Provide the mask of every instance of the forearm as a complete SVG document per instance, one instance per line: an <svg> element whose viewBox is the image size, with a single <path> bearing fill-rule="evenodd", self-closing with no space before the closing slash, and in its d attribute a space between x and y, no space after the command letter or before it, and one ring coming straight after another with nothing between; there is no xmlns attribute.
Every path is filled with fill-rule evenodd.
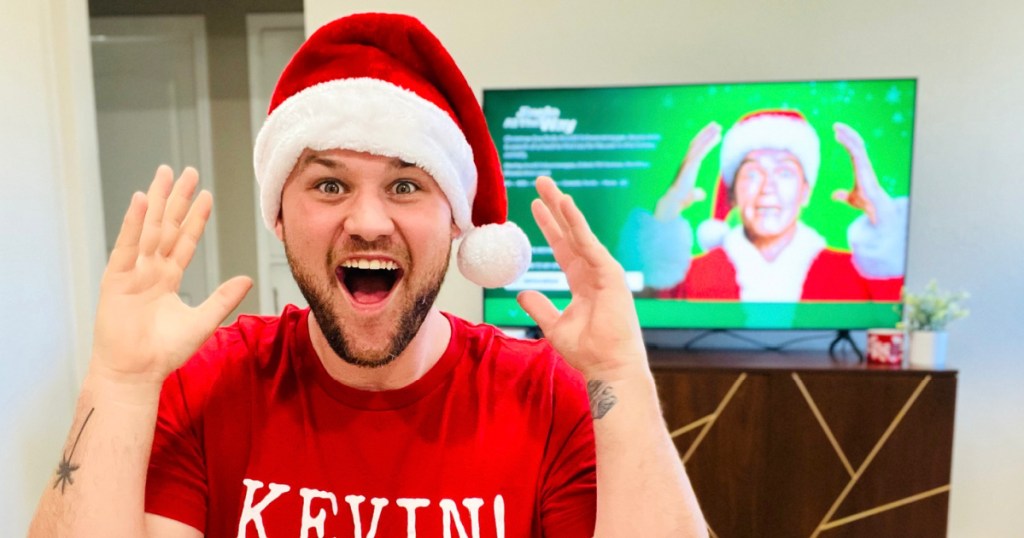
<svg viewBox="0 0 1024 538"><path fill-rule="evenodd" d="M145 482L159 396L160 385L128 386L110 382L90 373L84 382L73 424L66 443L61 451L57 471L45 490L28 533L32 538L58 536L91 537L145 537L144 514Z"/></svg>
<svg viewBox="0 0 1024 538"><path fill-rule="evenodd" d="M705 537L707 532L703 516L676 449L670 438L661 413L653 378L647 368L637 368L634 372L611 379L592 378L588 383L594 417L597 465L597 509L596 538L614 538L636 536L656 538Z"/></svg>

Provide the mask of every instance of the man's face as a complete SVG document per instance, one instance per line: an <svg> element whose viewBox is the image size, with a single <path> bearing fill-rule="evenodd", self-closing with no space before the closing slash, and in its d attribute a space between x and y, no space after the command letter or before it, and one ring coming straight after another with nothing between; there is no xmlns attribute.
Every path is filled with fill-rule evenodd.
<svg viewBox="0 0 1024 538"><path fill-rule="evenodd" d="M348 363L375 368L390 363L404 350L416 333L434 302L447 269L452 239L457 232L447 198L428 172L397 159L346 150L306 151L302 154L284 186L277 234L283 241L292 272L331 348Z"/></svg>
<svg viewBox="0 0 1024 538"><path fill-rule="evenodd" d="M733 186L733 196L746 232L752 242L776 238L795 228L803 204L807 198L809 190L800 161L787 150L760 149L747 154L737 171Z"/></svg>

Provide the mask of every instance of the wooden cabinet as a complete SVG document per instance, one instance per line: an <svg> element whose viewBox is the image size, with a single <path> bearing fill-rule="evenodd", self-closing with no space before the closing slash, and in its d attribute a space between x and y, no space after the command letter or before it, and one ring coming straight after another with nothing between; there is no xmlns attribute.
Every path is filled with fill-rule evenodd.
<svg viewBox="0 0 1024 538"><path fill-rule="evenodd" d="M722 351L692 353L652 351L650 355L666 420L698 496L714 537L940 537L946 535L956 383L955 371L880 368L833 362L821 354L766 354Z"/></svg>

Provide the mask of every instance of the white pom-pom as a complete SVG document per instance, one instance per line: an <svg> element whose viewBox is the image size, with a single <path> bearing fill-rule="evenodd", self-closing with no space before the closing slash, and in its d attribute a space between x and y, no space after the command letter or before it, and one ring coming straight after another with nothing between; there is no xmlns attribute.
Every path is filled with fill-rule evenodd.
<svg viewBox="0 0 1024 538"><path fill-rule="evenodd" d="M507 286L516 280L528 269L531 259L531 249L528 238L518 226L511 222L500 224L489 224L469 230L463 238L459 250L457 260L461 273L474 283L486 288L495 288Z"/></svg>
<svg viewBox="0 0 1024 538"><path fill-rule="evenodd" d="M699 224L696 232L698 244L702 250L706 252L722 244L726 235L729 231L729 227L724 221L715 219L711 219L703 221Z"/></svg>

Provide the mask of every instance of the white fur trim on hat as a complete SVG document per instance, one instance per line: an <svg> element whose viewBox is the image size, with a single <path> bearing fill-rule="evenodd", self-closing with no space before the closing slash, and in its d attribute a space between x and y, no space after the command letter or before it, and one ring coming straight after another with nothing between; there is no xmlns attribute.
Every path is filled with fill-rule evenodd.
<svg viewBox="0 0 1024 538"><path fill-rule="evenodd" d="M696 231L697 241L702 251L707 252L723 244L725 237L730 230L729 226L725 221L716 219L707 219L699 224Z"/></svg>
<svg viewBox="0 0 1024 538"><path fill-rule="evenodd" d="M721 174L726 186L731 187L739 166L749 152L760 149L786 150L792 153L800 162L808 185L813 189L820 165L820 141L816 132L805 119L782 114L766 113L741 120L724 135L720 154Z"/></svg>
<svg viewBox="0 0 1024 538"><path fill-rule="evenodd" d="M471 205L476 192L477 172L472 151L462 130L444 110L413 92L379 79L367 78L352 78L335 80L311 86L289 97L268 116L257 137L254 150L254 168L261 192L262 217L268 229L274 230L279 215L282 187L305 148L315 150L346 149L401 159L418 166L431 175L448 198L455 223L463 232L472 228Z"/></svg>
<svg viewBox="0 0 1024 538"><path fill-rule="evenodd" d="M531 260L531 249L528 238L522 230L510 220L502 224L489 224L474 228L465 233L458 251L457 262L461 273L474 283L486 288L495 288L507 286L519 278L529 267Z"/></svg>

